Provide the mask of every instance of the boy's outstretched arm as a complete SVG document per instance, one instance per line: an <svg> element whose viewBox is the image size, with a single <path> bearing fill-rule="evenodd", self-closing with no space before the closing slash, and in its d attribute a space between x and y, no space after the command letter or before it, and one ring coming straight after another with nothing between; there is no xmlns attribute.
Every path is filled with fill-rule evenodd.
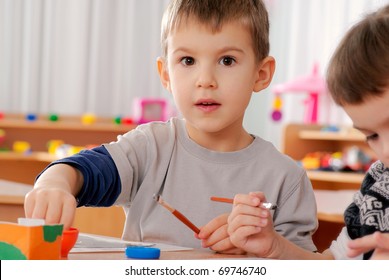
<svg viewBox="0 0 389 280"><path fill-rule="evenodd" d="M376 233L352 240L348 244L349 248L348 255L350 257L354 257L367 252L374 249L374 252L371 258L377 260L382 259L389 259L389 233L374 232Z"/></svg>
<svg viewBox="0 0 389 280"><path fill-rule="evenodd" d="M55 164L44 171L37 180L33 189L26 195L24 205L26 218L35 218L44 219L47 225L57 223L64 224L65 229L69 228L73 222L77 203L75 197L80 190L83 183L83 176L78 170L67 164Z"/></svg>
<svg viewBox="0 0 389 280"><path fill-rule="evenodd" d="M331 252L327 250L321 254L312 252L299 247L290 241L275 232L269 210L260 207L261 202L267 202L264 194L260 192L246 194L239 194L235 196L233 209L228 219L228 231L231 241L236 247L240 248L249 253L255 254L258 257L276 259L333 259Z"/></svg>

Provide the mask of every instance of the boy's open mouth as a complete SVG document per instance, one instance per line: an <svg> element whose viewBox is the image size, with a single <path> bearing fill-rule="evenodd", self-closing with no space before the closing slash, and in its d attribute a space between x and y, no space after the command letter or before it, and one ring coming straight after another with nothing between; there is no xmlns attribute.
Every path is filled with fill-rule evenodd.
<svg viewBox="0 0 389 280"><path fill-rule="evenodd" d="M199 102L201 103L197 103L196 105L201 106L209 106L220 105L219 103L213 102Z"/></svg>
<svg viewBox="0 0 389 280"><path fill-rule="evenodd" d="M217 110L221 105L221 104L214 101L201 101L197 103L196 102L196 107L205 112L211 112Z"/></svg>

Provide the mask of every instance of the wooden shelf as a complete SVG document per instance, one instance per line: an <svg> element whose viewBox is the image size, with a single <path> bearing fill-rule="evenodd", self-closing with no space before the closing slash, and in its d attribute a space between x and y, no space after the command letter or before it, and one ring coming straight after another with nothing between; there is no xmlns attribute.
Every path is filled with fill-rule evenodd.
<svg viewBox="0 0 389 280"><path fill-rule="evenodd" d="M343 224L344 222L344 218L343 214L329 214L318 212L318 219L319 221L323 221L337 223Z"/></svg>
<svg viewBox="0 0 389 280"><path fill-rule="evenodd" d="M360 132L354 129L349 129L345 131L335 132L330 132L315 130L303 130L299 132L299 135L300 139L313 140L339 141L357 141L364 142L366 141L366 137Z"/></svg>
<svg viewBox="0 0 389 280"><path fill-rule="evenodd" d="M98 145L111 142L117 140L117 136L125 133L135 128L137 125L115 124L112 119L106 118L97 118L93 124L83 124L80 117L73 117L61 116L59 120L54 122L49 120L43 116L38 116L37 120L33 121L28 121L21 115L13 115L7 114L5 118L0 119L0 129L5 130L5 140L2 146L11 150L15 141L26 141L30 144L32 151L30 154L26 154L11 152L0 152L0 180L6 180L11 194L5 194L1 192L6 190L6 187L0 186L0 220L5 220L15 222L18 217L24 217L24 210L23 206L25 193L29 190L23 189L24 193L18 193L18 188L7 181L16 182L30 185L32 187L37 175L46 168L49 163L58 158L48 153L48 149L47 145L50 140L61 140L67 144L77 146ZM110 207L106 208L102 207L94 208L81 207L76 210L76 216L73 225L78 228L83 232L88 233L120 237L124 228L125 215L122 207Z"/></svg>
<svg viewBox="0 0 389 280"><path fill-rule="evenodd" d="M4 146L10 149L15 141L27 141L31 146L32 152L47 151L47 143L51 140L61 140L67 144L77 146L96 145L116 141L117 136L125 133L135 128L135 124L115 124L111 118L97 118L93 124L83 124L80 117L63 116L57 121L50 121L45 118L41 117L34 121L25 120L21 115L6 115L7 117L0 120L0 128L6 132Z"/></svg>
<svg viewBox="0 0 389 280"><path fill-rule="evenodd" d="M308 176L311 180L315 180L327 182L347 183L357 184L361 184L362 181L364 177L364 174L356 173L337 172L317 171L307 171Z"/></svg>
<svg viewBox="0 0 389 280"><path fill-rule="evenodd" d="M285 127L282 145L282 152L289 156L296 161L302 160L307 154L315 152L326 152L331 153L345 150L353 146L357 146L370 156L374 156L372 151L365 140L365 136L360 132L352 128L343 128L338 132L330 132L322 131L322 126L318 125L290 124ZM355 189L359 189L361 183L364 177L364 174L348 172L333 172L308 170L307 173L314 186L321 186L318 188L322 189L325 184L323 183L330 183L331 189L335 186L336 188Z"/></svg>
<svg viewBox="0 0 389 280"><path fill-rule="evenodd" d="M10 128L15 129L34 129L57 130L84 131L86 132L91 131L116 131L120 133L125 132L134 128L134 125L127 125L115 124L106 120L98 120L92 124L84 124L79 120L70 119L65 121L62 120L53 122L54 121L43 120L31 121L15 119L4 119L0 121L0 128L5 129Z"/></svg>
<svg viewBox="0 0 389 280"><path fill-rule="evenodd" d="M13 152L0 152L0 159L3 160L9 160L28 161L33 160L45 162L49 163L55 160L60 159L54 155L52 155L47 152L34 152L26 154Z"/></svg>
<svg viewBox="0 0 389 280"><path fill-rule="evenodd" d="M319 227L316 233L314 234L313 239L319 251L329 248L332 241L336 239L340 231L344 225L343 212L352 200L352 196L360 187L365 175L364 174L347 172L332 172L308 170L307 174L312 183L315 192L315 196L318 207L318 213ZM322 131L323 126L314 124L289 124L284 129L281 151L296 161L302 160L306 154L317 152L327 152L331 153L346 150L352 146L356 146L371 156L373 156L372 151L366 142L363 134L352 128L341 128L339 132L332 132Z"/></svg>

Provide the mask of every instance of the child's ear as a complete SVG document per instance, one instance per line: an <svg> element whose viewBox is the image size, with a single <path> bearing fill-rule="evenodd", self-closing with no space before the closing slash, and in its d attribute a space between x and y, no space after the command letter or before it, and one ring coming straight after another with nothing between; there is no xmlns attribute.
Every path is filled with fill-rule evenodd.
<svg viewBox="0 0 389 280"><path fill-rule="evenodd" d="M253 92L258 92L268 87L272 80L274 72L275 72L275 60L273 57L269 56L262 60L262 61L258 68L258 77L256 81L255 82Z"/></svg>
<svg viewBox="0 0 389 280"><path fill-rule="evenodd" d="M170 79L169 74L167 68L166 62L162 57L158 57L157 60L157 67L161 82L164 88L166 88L170 93Z"/></svg>

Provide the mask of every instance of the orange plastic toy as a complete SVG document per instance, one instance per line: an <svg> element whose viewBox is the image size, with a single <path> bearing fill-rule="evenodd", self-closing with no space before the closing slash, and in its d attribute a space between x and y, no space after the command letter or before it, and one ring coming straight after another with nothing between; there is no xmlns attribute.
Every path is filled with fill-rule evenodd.
<svg viewBox="0 0 389 280"><path fill-rule="evenodd" d="M68 230L64 230L62 235L61 252L61 257L63 258L67 258L68 254L72 248L73 248L76 243L79 234L79 230L76 228L69 228Z"/></svg>

